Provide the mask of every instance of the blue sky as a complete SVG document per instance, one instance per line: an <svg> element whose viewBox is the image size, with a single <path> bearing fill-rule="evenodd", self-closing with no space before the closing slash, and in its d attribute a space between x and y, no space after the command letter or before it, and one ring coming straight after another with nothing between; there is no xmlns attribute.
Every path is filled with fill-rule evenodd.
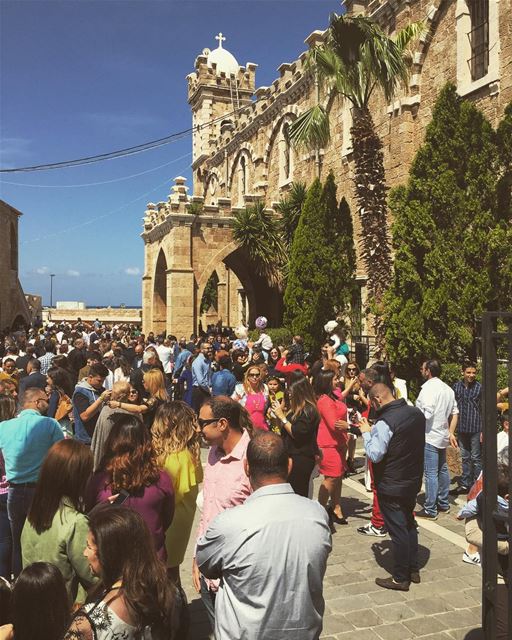
<svg viewBox="0 0 512 640"><path fill-rule="evenodd" d="M277 66L295 59L305 49L304 40L312 30L325 28L331 11L340 11L339 0L254 0L250 1L180 0L17 1L1 0L0 9L0 163L3 168L62 161L111 151L156 139L191 127L191 115L187 100L185 76L194 69L194 59L205 47L216 48L214 37L220 30L228 37L224 45L241 63L257 62L256 85L269 85L278 75ZM24 213L20 223L20 279L26 292L42 294L44 303L49 303L49 273L54 273L54 300L84 300L87 304L140 305L143 268L143 244L139 235L146 202L166 200L175 175L185 175L190 183L191 137L187 137L172 144L134 156L81 167L39 172L1 174L0 197Z"/></svg>

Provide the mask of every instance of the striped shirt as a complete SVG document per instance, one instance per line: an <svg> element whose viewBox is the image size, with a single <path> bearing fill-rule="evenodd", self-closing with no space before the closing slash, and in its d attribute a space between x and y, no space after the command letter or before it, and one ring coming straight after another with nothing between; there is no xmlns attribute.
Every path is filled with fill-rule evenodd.
<svg viewBox="0 0 512 640"><path fill-rule="evenodd" d="M481 385L477 380L468 386L461 380L454 383L453 388L459 410L458 433L476 433L480 432L482 427L481 412Z"/></svg>

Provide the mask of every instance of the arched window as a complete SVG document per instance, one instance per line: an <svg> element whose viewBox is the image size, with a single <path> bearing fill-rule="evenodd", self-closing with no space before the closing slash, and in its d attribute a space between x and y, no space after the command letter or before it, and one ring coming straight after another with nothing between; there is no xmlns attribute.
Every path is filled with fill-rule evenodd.
<svg viewBox="0 0 512 640"><path fill-rule="evenodd" d="M15 225L11 221L10 230L11 228L10 239L10 254L11 270L18 270L18 240Z"/></svg>
<svg viewBox="0 0 512 640"><path fill-rule="evenodd" d="M285 180L288 180L290 178L291 170L291 146L289 134L289 123L286 122L283 127L283 140L284 144L283 157L283 175Z"/></svg>
<svg viewBox="0 0 512 640"><path fill-rule="evenodd" d="M247 169L246 160L244 156L242 156L240 162L240 175L241 183L240 181L241 191L241 195L246 195L247 191Z"/></svg>
<svg viewBox="0 0 512 640"><path fill-rule="evenodd" d="M487 74L489 63L489 0L469 0L468 5L471 22L471 31L468 33L471 46L471 56L470 60L471 78L474 81L483 77Z"/></svg>

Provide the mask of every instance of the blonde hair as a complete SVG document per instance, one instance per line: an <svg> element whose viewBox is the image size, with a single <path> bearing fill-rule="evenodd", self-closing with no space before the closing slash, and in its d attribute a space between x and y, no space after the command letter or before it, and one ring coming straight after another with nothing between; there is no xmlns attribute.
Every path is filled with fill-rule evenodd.
<svg viewBox="0 0 512 640"><path fill-rule="evenodd" d="M262 379L263 377L263 373L259 365L252 365L247 368L247 370L244 375L243 385L244 391L248 394L254 391L252 386L249 381L249 372L255 369L259 371L260 377L258 381L258 392L263 392L265 387Z"/></svg>
<svg viewBox="0 0 512 640"><path fill-rule="evenodd" d="M164 376L161 370L157 368L153 368L144 373L143 379L147 390L151 397L155 397L166 402L169 400L169 396L166 390Z"/></svg>
<svg viewBox="0 0 512 640"><path fill-rule="evenodd" d="M153 446L157 456L159 465L163 466L167 457L171 454L180 452L187 449L196 467L200 464L200 446L199 437L196 431L198 425L196 413L185 403L181 401L172 401L161 405L158 409L152 426Z"/></svg>

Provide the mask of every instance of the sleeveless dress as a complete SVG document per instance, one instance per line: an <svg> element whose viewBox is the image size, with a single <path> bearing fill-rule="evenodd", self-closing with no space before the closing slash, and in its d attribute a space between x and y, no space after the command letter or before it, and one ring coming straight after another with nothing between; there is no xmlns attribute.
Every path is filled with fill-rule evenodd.
<svg viewBox="0 0 512 640"><path fill-rule="evenodd" d="M141 636L138 632L136 627L125 622L103 601L98 603L89 603L85 605L77 616L78 621L82 617L88 620L92 630L94 640L152 640L151 630L147 627ZM68 633L65 640L75 639Z"/></svg>

